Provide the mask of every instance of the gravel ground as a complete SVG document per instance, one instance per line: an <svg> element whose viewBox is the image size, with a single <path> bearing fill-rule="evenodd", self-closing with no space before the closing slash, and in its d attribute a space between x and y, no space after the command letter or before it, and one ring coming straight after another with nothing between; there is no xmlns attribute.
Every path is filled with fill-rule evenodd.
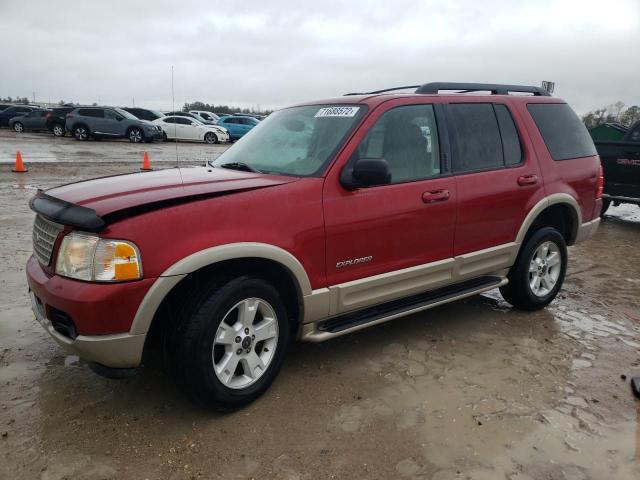
<svg viewBox="0 0 640 480"><path fill-rule="evenodd" d="M278 379L264 397L236 414L214 415L192 406L157 367L145 367L134 377L119 382L98 377L77 357L68 356L41 330L30 311L23 268L31 249L31 214L26 204L37 188L95 176L136 170L131 163L105 163L105 158L138 158L146 147L154 158L170 160L172 144L130 145L125 142L79 142L24 135L19 137L0 132L1 159L20 147L28 162L38 154L48 161L57 158L70 163L31 163L29 174L12 174L9 165L0 165L0 375L0 479L86 479L146 478L155 479L229 478L292 479L507 479L640 479L640 401L633 399L628 377L640 374L640 208L628 206L614 207L593 239L570 249L570 266L563 291L548 309L534 313L514 312L495 291L320 344L297 344L293 348ZM201 162L200 156L217 152L219 147L179 144L187 162Z"/></svg>

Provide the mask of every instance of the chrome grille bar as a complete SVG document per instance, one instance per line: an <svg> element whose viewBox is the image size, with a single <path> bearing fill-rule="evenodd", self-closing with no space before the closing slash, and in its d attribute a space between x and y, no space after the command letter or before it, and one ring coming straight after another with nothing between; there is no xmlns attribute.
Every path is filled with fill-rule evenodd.
<svg viewBox="0 0 640 480"><path fill-rule="evenodd" d="M64 228L62 225L49 221L40 215L36 215L34 223L32 241L33 239L33 250L36 257L40 263L46 266L50 264L53 249L55 241L58 235Z"/></svg>

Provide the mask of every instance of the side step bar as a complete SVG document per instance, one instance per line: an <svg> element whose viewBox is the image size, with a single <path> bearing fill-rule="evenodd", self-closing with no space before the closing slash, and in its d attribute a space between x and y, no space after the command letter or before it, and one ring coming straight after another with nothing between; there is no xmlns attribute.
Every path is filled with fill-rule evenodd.
<svg viewBox="0 0 640 480"><path fill-rule="evenodd" d="M484 292L504 285L508 283L507 279L494 276L484 276L455 285L446 287L386 303L360 311L348 313L319 322L314 325L308 325L311 329L302 334L302 341L319 342L397 318L415 313L446 303Z"/></svg>

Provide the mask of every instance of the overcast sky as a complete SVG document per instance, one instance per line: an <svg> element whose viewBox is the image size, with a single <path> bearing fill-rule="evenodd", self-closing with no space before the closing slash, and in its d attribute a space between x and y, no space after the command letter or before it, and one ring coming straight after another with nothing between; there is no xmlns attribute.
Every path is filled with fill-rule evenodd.
<svg viewBox="0 0 640 480"><path fill-rule="evenodd" d="M189 101L269 108L356 91L435 81L468 81L540 85L541 80L556 81L556 95L565 98L580 113L621 100L627 105L640 104L640 0L563 0L429 1L425 0L349 1L191 1L29 1L0 0L0 97L35 95L37 101L59 100L127 106L135 99L136 106L171 109L171 64L175 69L175 107Z"/></svg>

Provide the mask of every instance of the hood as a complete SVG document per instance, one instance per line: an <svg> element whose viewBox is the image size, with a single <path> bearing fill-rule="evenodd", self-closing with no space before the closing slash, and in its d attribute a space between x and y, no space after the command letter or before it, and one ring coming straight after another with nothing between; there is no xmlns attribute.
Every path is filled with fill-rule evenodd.
<svg viewBox="0 0 640 480"><path fill-rule="evenodd" d="M92 211L99 217L131 209L136 210L142 207L147 209L155 204L200 198L274 186L297 181L296 177L275 176L220 168L198 167L174 168L148 172L111 176L59 186L40 193L39 196L70 206L80 206L84 210Z"/></svg>

